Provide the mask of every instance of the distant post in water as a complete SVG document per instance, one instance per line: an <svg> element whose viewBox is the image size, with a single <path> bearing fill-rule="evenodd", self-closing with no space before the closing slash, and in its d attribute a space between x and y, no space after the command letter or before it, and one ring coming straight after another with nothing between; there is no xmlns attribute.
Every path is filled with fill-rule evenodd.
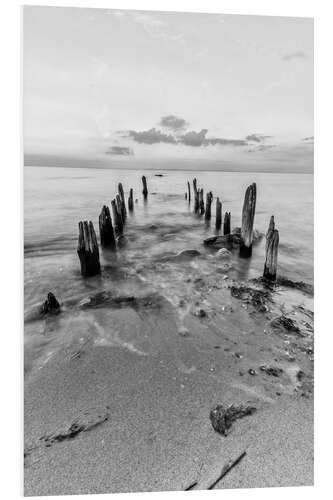
<svg viewBox="0 0 333 500"><path fill-rule="evenodd" d="M213 198L213 195L211 191L206 194L206 205L205 216L205 220L210 220L211 218L211 206Z"/></svg>
<svg viewBox="0 0 333 500"><path fill-rule="evenodd" d="M277 267L278 250L279 240L279 232L275 227L274 216L271 216L270 222L268 230L266 234L266 255L263 276L266 280L272 281L276 281Z"/></svg>
<svg viewBox="0 0 333 500"><path fill-rule="evenodd" d="M122 183L119 183L118 186L118 191L121 201L121 211L123 219L125 219L127 214L126 212L126 208L124 192L123 188Z"/></svg>
<svg viewBox="0 0 333 500"><path fill-rule="evenodd" d="M245 195L242 213L241 241L240 248L240 257L250 257L252 254L253 228L255 212L256 202L256 183L252 183L247 189Z"/></svg>
<svg viewBox="0 0 333 500"><path fill-rule="evenodd" d="M188 188L188 197L187 195L188 202L190 205L191 199L191 195L190 184L188 180L187 184Z"/></svg>
<svg viewBox="0 0 333 500"><path fill-rule="evenodd" d="M204 199L204 193L203 188L201 188L199 194L199 208L201 216L203 213L204 215L205 210Z"/></svg>
<svg viewBox="0 0 333 500"><path fill-rule="evenodd" d="M216 202L216 223L215 221L216 230L220 230L221 229L222 221L222 204L219 199L219 197L217 197Z"/></svg>
<svg viewBox="0 0 333 500"><path fill-rule="evenodd" d="M199 209L199 193L197 187L197 182L196 178L193 179L193 183L194 201L194 212L197 213Z"/></svg>
<svg viewBox="0 0 333 500"><path fill-rule="evenodd" d="M88 277L100 274L101 270L100 265L98 243L97 245L97 240L93 225L91 221L79 221L79 232L78 245L77 252L80 260L81 268L81 273L83 277Z"/></svg>
<svg viewBox="0 0 333 500"><path fill-rule="evenodd" d="M99 216L99 224L100 238L101 246L105 248L109 248L112 250L116 250L116 244L115 239L110 212L109 207L104 205L101 212Z"/></svg>
<svg viewBox="0 0 333 500"><path fill-rule="evenodd" d="M129 196L128 201L128 208L129 212L132 212L133 210L133 190L131 187Z"/></svg>
<svg viewBox="0 0 333 500"><path fill-rule="evenodd" d="M147 181L145 176L142 176L143 191L142 192L145 199L146 199L148 195L147 182Z"/></svg>
<svg viewBox="0 0 333 500"><path fill-rule="evenodd" d="M229 212L225 212L224 221L223 230L223 234L226 235L231 233L231 213Z"/></svg>
<svg viewBox="0 0 333 500"><path fill-rule="evenodd" d="M121 214L118 210L116 200L113 199L111 202L112 211L114 224L115 224L115 232L117 236L121 235L123 232L123 223L122 219Z"/></svg>

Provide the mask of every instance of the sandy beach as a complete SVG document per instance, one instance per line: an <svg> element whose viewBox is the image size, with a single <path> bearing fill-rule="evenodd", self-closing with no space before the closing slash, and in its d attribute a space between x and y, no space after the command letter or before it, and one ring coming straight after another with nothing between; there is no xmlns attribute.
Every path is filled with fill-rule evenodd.
<svg viewBox="0 0 333 500"><path fill-rule="evenodd" d="M25 495L33 495L182 490L197 481L196 489L206 489L219 475L223 466L246 450L246 456L215 488L312 485L313 481L313 376L312 295L289 287L278 287L273 291L266 311L262 312L250 301L232 297L231 287L243 285L216 274L193 282L197 297L185 319L177 311L185 307L182 302L177 308L162 296L147 294L144 289L140 298L118 296L117 301L110 290L96 296L87 296L63 305L61 314L45 319L48 335L56 335L62 321L75 309L80 311L80 321L90 323L89 331L79 340L73 336L50 359L28 371L25 383ZM226 437L214 431L209 416L210 410L217 404L253 404L258 411L235 422ZM300 328L298 333L274 326L273 319L281 316L281 310ZM108 343L107 336L101 329L120 332L122 344ZM273 367L279 371L276 377L259 367ZM68 432L74 421L80 426L77 433ZM261 285L246 283L255 289L262 289ZM92 310L96 314L90 322Z"/></svg>

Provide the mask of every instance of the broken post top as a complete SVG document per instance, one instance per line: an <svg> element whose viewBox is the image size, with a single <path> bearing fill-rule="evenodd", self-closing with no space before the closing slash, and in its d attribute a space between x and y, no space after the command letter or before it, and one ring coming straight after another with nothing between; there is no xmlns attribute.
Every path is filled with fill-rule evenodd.
<svg viewBox="0 0 333 500"><path fill-rule="evenodd" d="M264 269L263 277L268 280L272 281L276 281L277 267L278 254L279 236L279 232L275 227L274 216L272 216L270 220L269 226L268 230L266 234L266 253Z"/></svg>
<svg viewBox="0 0 333 500"><path fill-rule="evenodd" d="M80 260L81 266L81 274L84 276L93 276L101 273L99 257L99 252L96 235L94 229L92 222L80 221L79 224L79 232L78 245L77 252Z"/></svg>

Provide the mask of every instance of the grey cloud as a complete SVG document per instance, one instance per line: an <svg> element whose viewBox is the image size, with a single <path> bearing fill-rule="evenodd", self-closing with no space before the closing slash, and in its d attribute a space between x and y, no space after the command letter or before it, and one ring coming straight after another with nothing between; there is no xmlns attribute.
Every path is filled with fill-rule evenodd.
<svg viewBox="0 0 333 500"><path fill-rule="evenodd" d="M206 139L207 145L217 145L215 144L222 145L240 146L244 146L247 145L247 141L239 139L232 139L216 138Z"/></svg>
<svg viewBox="0 0 333 500"><path fill-rule="evenodd" d="M206 141L205 137L208 131L207 129L202 129L200 132L190 131L180 137L180 142L186 145L195 147L199 147L205 145L205 141Z"/></svg>
<svg viewBox="0 0 333 500"><path fill-rule="evenodd" d="M188 125L188 123L184 119L171 114L163 117L162 116L159 125L163 127L173 129L171 130L177 131L185 129Z"/></svg>
<svg viewBox="0 0 333 500"><path fill-rule="evenodd" d="M122 156L134 155L134 153L132 149L128 147L120 146L112 146L114 147L110 147L108 151L106 151L106 154L113 155L124 155Z"/></svg>
<svg viewBox="0 0 333 500"><path fill-rule="evenodd" d="M151 128L150 130L138 132L130 129L127 133L127 136L135 140L136 142L146 144L167 143L172 144L176 144L176 139L170 134L165 134L155 128Z"/></svg>
<svg viewBox="0 0 333 500"><path fill-rule="evenodd" d="M306 53L302 51L297 51L292 53L286 54L282 57L282 60L289 61L295 59L303 59L307 57Z"/></svg>
<svg viewBox="0 0 333 500"><path fill-rule="evenodd" d="M309 142L314 142L314 136L310 136L312 137L306 137L302 139L302 141Z"/></svg>

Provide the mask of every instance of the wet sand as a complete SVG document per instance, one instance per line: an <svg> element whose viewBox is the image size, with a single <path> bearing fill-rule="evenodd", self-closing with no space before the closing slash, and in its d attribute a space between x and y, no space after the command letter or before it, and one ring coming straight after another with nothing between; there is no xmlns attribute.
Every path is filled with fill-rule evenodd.
<svg viewBox="0 0 333 500"><path fill-rule="evenodd" d="M63 308L61 315L45 319L46 335L56 335L59 324L73 307L80 311L81 321L91 322L91 327L79 341L74 335L40 364L36 363L27 370L25 382L25 495L47 495L175 490L183 490L196 480L199 488L206 489L219 475L223 466L246 450L246 456L215 488L312 485L313 481L313 298L302 291L281 287L274 291L265 312L259 311L252 304L231 295L229 287L241 285L218 273L193 283L195 295L189 303L185 300L176 304L157 294L138 300L114 304L107 293L99 297L98 303L87 299ZM217 403L230 404L251 404L257 408L257 412L234 423L228 436L224 437L214 431L208 413ZM286 329L273 327L271 322L282 314L293 319L300 329L298 333ZM259 366L279 368L279 376L270 375Z"/></svg>

